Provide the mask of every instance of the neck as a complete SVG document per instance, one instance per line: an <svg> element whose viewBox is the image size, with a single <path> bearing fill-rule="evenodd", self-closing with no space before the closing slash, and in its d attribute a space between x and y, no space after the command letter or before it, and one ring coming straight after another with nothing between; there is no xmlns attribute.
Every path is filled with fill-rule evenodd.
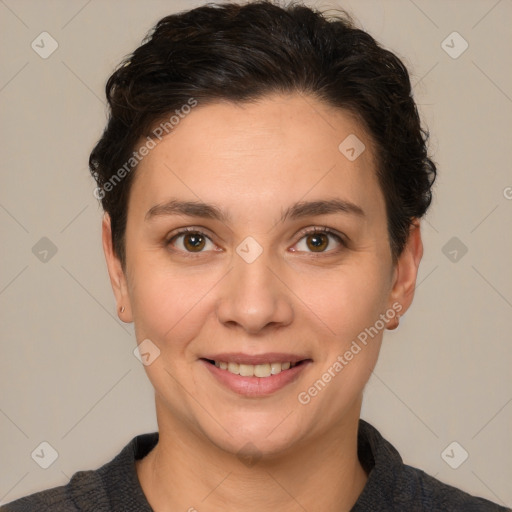
<svg viewBox="0 0 512 512"><path fill-rule="evenodd" d="M293 448L274 456L244 463L234 454L228 453L214 445L205 437L161 414L162 408L157 406L159 430L159 442L145 458L136 462L136 469L141 486L154 512L179 510L200 512L204 510L229 512L233 511L256 512L263 510L278 509L284 512L303 510L322 510L326 512L349 512L368 479L357 457L357 434L360 406L360 401L350 417L343 420L335 431L319 433L315 438L295 444Z"/></svg>

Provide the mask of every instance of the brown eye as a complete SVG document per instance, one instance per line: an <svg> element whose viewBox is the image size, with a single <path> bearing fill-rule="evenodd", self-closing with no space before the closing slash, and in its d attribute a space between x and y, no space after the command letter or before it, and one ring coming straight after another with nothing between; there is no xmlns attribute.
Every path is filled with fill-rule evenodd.
<svg viewBox="0 0 512 512"><path fill-rule="evenodd" d="M198 233L194 233L190 234L184 234L183 244L186 249L191 252L198 252L202 250L206 244L204 236Z"/></svg>
<svg viewBox="0 0 512 512"><path fill-rule="evenodd" d="M296 245L293 251L319 253L330 253L345 246L345 243L341 236L340 236L326 228L316 228L305 233Z"/></svg>
<svg viewBox="0 0 512 512"><path fill-rule="evenodd" d="M323 233L316 233L312 234L306 236L306 243L309 249L315 252L323 252L327 248L329 244L329 240L327 235Z"/></svg>
<svg viewBox="0 0 512 512"><path fill-rule="evenodd" d="M199 231L186 230L178 233L169 240L167 244L185 253L200 253L215 249L215 244L203 233Z"/></svg>

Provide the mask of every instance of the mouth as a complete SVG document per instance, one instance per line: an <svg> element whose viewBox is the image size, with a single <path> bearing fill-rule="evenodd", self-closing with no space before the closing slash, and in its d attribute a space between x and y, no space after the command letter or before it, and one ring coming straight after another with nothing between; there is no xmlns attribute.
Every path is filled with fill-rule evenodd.
<svg viewBox="0 0 512 512"><path fill-rule="evenodd" d="M246 364L234 362L221 361L209 359L202 359L220 369L228 372L232 374L244 377L252 377L267 378L300 365L312 360L309 359L305 359L294 362L290 361L282 362L275 362L256 364Z"/></svg>
<svg viewBox="0 0 512 512"><path fill-rule="evenodd" d="M209 372L208 373L223 387L229 389L237 394L250 398L260 398L274 394L289 384L296 381L313 360L289 354L265 354L257 356L250 356L243 354L219 354L201 358L200 361Z"/></svg>

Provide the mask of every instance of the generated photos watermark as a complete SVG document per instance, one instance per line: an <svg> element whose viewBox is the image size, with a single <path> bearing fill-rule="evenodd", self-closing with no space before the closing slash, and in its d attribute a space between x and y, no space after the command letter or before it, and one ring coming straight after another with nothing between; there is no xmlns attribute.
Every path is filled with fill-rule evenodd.
<svg viewBox="0 0 512 512"><path fill-rule="evenodd" d="M305 391L300 392L298 395L299 404L306 405L324 389L330 381L340 373L368 343L369 339L372 339L385 329L386 323L397 317L404 307L399 302L395 302L385 313L382 313L372 326L366 328L358 334L357 339L353 340L349 348L344 353L339 355L330 367Z"/></svg>
<svg viewBox="0 0 512 512"><path fill-rule="evenodd" d="M161 141L164 136L168 134L198 105L198 101L190 97L186 104L182 105L181 109L176 109L174 114L168 118L165 122L160 123L146 138L146 140L137 150L133 152L131 157L111 176L109 180L100 187L96 187L93 192L94 197L99 200L103 199L107 193L111 192L115 187L123 179L141 162L144 157L148 155L150 151L156 147L157 143L155 139Z"/></svg>

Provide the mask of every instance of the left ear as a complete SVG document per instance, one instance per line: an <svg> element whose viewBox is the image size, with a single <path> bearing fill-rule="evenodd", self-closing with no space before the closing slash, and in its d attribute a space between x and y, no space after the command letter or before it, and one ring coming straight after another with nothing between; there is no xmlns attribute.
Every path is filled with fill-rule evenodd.
<svg viewBox="0 0 512 512"><path fill-rule="evenodd" d="M402 307L399 313L401 317L407 311L411 304L414 296L419 265L423 254L423 245L421 237L419 220L415 219L410 227L407 242L395 266L392 288L389 299L390 306L395 303L399 303Z"/></svg>

